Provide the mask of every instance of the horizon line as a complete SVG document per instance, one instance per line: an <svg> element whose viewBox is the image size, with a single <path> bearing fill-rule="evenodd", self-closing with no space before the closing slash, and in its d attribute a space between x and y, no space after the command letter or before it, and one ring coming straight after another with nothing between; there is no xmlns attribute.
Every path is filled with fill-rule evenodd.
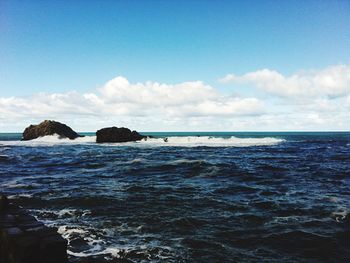
<svg viewBox="0 0 350 263"><path fill-rule="evenodd" d="M137 131L140 133L261 133L274 132L278 133L291 132L303 133L312 132L325 133L329 132L333 132L350 133L350 130L328 130L324 131L318 130L269 130L253 131L249 131L245 130L247 131ZM18 131L13 131L9 132L0 132L0 134L20 133L24 133L22 132ZM96 131L77 131L77 133L96 133Z"/></svg>

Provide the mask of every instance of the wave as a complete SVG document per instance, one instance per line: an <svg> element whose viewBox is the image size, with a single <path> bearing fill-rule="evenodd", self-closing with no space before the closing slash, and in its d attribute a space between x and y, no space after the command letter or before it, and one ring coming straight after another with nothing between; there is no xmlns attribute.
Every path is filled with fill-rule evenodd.
<svg viewBox="0 0 350 263"><path fill-rule="evenodd" d="M42 146L51 146L63 144L82 144L95 143L96 141L96 136L89 136L79 137L73 140L72 140L68 138L60 138L60 136L56 134L53 135L45 136L37 138L32 140L26 141L2 141L1 140L0 145L9 146L27 146L31 147Z"/></svg>
<svg viewBox="0 0 350 263"><path fill-rule="evenodd" d="M56 134L53 134L55 135L40 137L39 138L26 142L41 143L55 143L53 144L60 143L71 143L75 144L88 143L95 143L96 141L96 136L89 136L79 137L73 140L72 140L68 138L60 138L60 136Z"/></svg>
<svg viewBox="0 0 350 263"><path fill-rule="evenodd" d="M87 257L92 256L98 258L107 260L120 259L124 262L122 259L125 257L134 257L137 253L137 259L143 262L149 261L153 257L156 259L163 259L162 262L168 258L170 253L173 253L171 248L169 246L165 246L155 243L144 243L145 238L150 236L139 234L133 236L133 240L129 243L122 239L120 243L111 243L110 237L115 237L116 233L122 237L123 235L123 225L119 228L112 230L109 228L96 229L95 227L72 224L69 225L62 225L58 226L58 233L62 235L68 242L68 247L67 251L68 255L75 257ZM156 254L152 256L152 254L156 249ZM154 260L151 262L159 262L159 260Z"/></svg>
<svg viewBox="0 0 350 263"><path fill-rule="evenodd" d="M16 181L12 181L5 183L1 184L2 187L11 188L22 188L27 186L27 184L19 183Z"/></svg>
<svg viewBox="0 0 350 263"><path fill-rule="evenodd" d="M198 147L202 146L207 147L239 147L262 146L270 146L278 144L285 141L284 139L270 137L258 138L240 138L232 136L226 138L222 137L204 136L169 136L171 137L148 138L137 142L117 143L112 143L98 144L101 146L146 146L161 147L165 146L180 147ZM95 144L96 140L96 136L90 136L80 137L74 140L72 140L65 138L61 139L58 135L51 135L42 137L29 141L4 141L0 143L0 145L23 146L28 146L32 147L41 146L51 146L63 144Z"/></svg>
<svg viewBox="0 0 350 263"><path fill-rule="evenodd" d="M142 142L144 144L160 146L170 146L193 147L203 146L214 147L244 147L255 146L276 145L286 140L282 139L270 137L258 138L239 138L234 136L226 138L221 137L203 136L172 136L174 137L158 138L154 138L148 139Z"/></svg>
<svg viewBox="0 0 350 263"><path fill-rule="evenodd" d="M16 199L27 198L31 198L35 195L34 194L22 193L18 193L20 194L9 195L7 196L9 200L10 199Z"/></svg>

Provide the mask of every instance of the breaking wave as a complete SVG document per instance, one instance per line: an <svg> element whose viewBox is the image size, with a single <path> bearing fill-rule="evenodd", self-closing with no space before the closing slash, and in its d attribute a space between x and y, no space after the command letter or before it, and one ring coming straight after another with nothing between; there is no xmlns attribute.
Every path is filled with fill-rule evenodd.
<svg viewBox="0 0 350 263"><path fill-rule="evenodd" d="M185 146L192 147L200 146L217 147L242 147L257 146L261 146L276 145L286 140L271 137L259 138L240 138L232 136L227 138L220 137L204 136L172 136L174 137L158 138L153 138L140 142L148 145L163 146L174 146L187 147Z"/></svg>
<svg viewBox="0 0 350 263"><path fill-rule="evenodd" d="M276 145L285 141L284 139L270 137L258 138L241 138L233 136L229 137L197 136L172 136L168 137L148 138L137 142L117 143L112 143L98 144L102 146L142 146L161 147L165 146L180 147L197 147L201 146L208 147L238 147L261 146L267 146ZM91 144L96 142L96 136L90 136L80 137L74 140L71 140L67 138L60 138L59 135L51 135L42 137L29 141L2 141L0 145L23 146L35 147L40 146L50 146L62 144Z"/></svg>

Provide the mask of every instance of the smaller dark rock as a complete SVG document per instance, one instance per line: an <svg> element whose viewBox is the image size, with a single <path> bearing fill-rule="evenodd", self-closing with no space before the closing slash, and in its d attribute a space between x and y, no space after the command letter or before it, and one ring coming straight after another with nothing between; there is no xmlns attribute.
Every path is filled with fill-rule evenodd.
<svg viewBox="0 0 350 263"><path fill-rule="evenodd" d="M50 236L40 239L40 246L41 252L42 262L59 263L63 263L67 262L67 256L66 252L67 246L67 239L66 241L63 237L56 235L54 236Z"/></svg>
<svg viewBox="0 0 350 263"><path fill-rule="evenodd" d="M6 196L1 194L0 197L0 213L5 211L7 210L9 206L9 202L7 197Z"/></svg>
<svg viewBox="0 0 350 263"><path fill-rule="evenodd" d="M40 253L38 253L39 244L37 238L30 236L26 235L22 235L22 236L17 237L14 241L12 248L13 249L14 249L12 252L12 256L15 260L15 262L38 263L41 263L40 258L41 257Z"/></svg>
<svg viewBox="0 0 350 263"><path fill-rule="evenodd" d="M37 222L37 221L34 216L32 216L28 214L17 214L19 215L15 215L16 220L22 224L28 224Z"/></svg>
<svg viewBox="0 0 350 263"><path fill-rule="evenodd" d="M131 131L130 129L122 127L123 128L113 127L108 127L110 128L105 128L101 129L96 132L96 142L99 143L103 143L107 142L112 143L118 143L123 142L138 141L143 139L147 137L140 134L136 131Z"/></svg>
<svg viewBox="0 0 350 263"><path fill-rule="evenodd" d="M344 221L345 223L350 225L350 213L348 213L345 217Z"/></svg>
<svg viewBox="0 0 350 263"><path fill-rule="evenodd" d="M0 225L2 226L4 224L14 224L15 222L15 217L13 215L9 214L4 214L0 215Z"/></svg>
<svg viewBox="0 0 350 263"><path fill-rule="evenodd" d="M21 222L19 222L19 227L22 229L28 231L26 230L30 231L28 230L33 229L44 226L44 224L42 222L38 221L34 222L33 222L21 224Z"/></svg>
<svg viewBox="0 0 350 263"><path fill-rule="evenodd" d="M30 140L45 136L57 134L62 138L76 139L78 137L83 137L74 131L68 126L62 123L54 121L48 120L46 120L41 123L37 125L31 125L24 130L22 140Z"/></svg>
<svg viewBox="0 0 350 263"><path fill-rule="evenodd" d="M6 235L8 239L9 238L20 235L24 232L23 231L17 227L10 227L12 228L7 228L3 229L5 237Z"/></svg>

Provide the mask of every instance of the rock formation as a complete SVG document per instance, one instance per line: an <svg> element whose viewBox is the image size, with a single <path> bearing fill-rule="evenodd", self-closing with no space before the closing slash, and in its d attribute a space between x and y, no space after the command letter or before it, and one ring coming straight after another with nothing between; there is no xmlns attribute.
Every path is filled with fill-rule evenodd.
<svg viewBox="0 0 350 263"><path fill-rule="evenodd" d="M0 215L0 263L67 263L67 241L57 233L57 228L45 226L42 222L38 221L32 216L28 214L25 210L9 202L5 195L0 195L1 204Z"/></svg>
<svg viewBox="0 0 350 263"><path fill-rule="evenodd" d="M24 130L22 140L30 140L35 139L39 137L50 135L57 134L62 138L76 139L78 137L82 137L82 136L78 134L65 124L59 122L48 120L46 120L41 123L37 125L31 125Z"/></svg>
<svg viewBox="0 0 350 263"><path fill-rule="evenodd" d="M118 142L123 142L138 141L143 139L147 137L142 135L135 131L131 131L130 129L122 127L123 128L113 127L108 127L110 128L105 128L101 129L96 132L96 142L99 143L109 142L114 143Z"/></svg>

